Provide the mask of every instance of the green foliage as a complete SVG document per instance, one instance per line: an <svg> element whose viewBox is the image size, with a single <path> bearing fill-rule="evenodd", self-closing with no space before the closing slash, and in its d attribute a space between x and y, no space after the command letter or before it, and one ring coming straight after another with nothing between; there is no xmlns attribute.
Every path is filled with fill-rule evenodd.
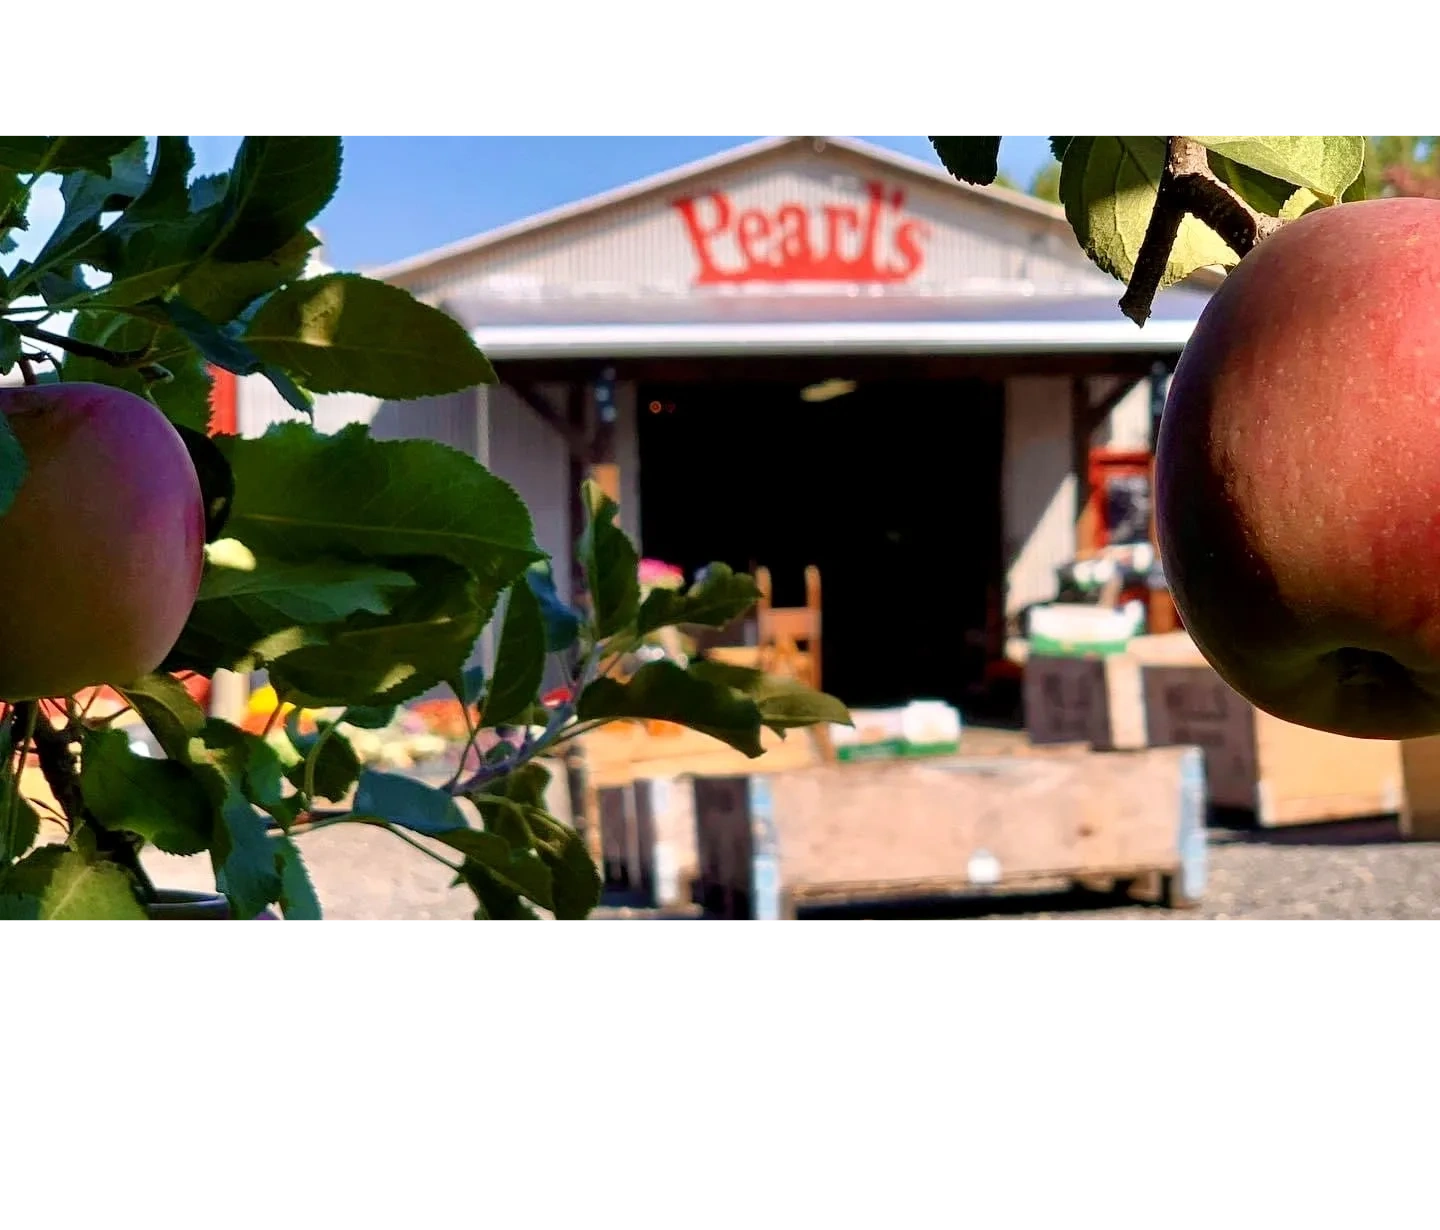
<svg viewBox="0 0 1440 1230"><path fill-rule="evenodd" d="M1440 167L1440 144L1431 138L1201 136L1186 139L1202 147L1217 192L1165 196L1172 211L1156 229L1143 280L1132 284L1125 313L1143 322L1154 292L1202 269L1232 267L1266 232L1266 219L1290 220L1317 208L1376 195L1384 183L1381 166L1411 170L1422 160L1433 178ZM1061 165L1041 167L1030 188L1033 195L1061 203L1078 241L1093 262L1122 281L1133 282L1166 170L1170 137L1049 137L1051 152ZM959 178L973 183L989 174L983 138L932 138L942 162ZM1249 221L1237 229L1233 206L1234 196L1250 211ZM1225 189L1234 194L1227 203Z"/></svg>
<svg viewBox="0 0 1440 1230"><path fill-rule="evenodd" d="M286 919L319 919L323 911L303 857L307 834L326 824L375 824L414 841L476 895L476 918L586 918L600 901L601 879L580 833L547 812L545 759L577 734L611 718L644 717L683 723L757 756L763 724L777 730L845 717L833 698L756 674L653 661L627 680L603 677L648 634L679 624L726 625L756 601L754 582L718 564L686 592L656 591L642 604L636 547L617 524L617 506L592 482L583 489L586 522L576 547L587 593L572 606L561 599L526 507L512 487L466 454L426 439L377 440L358 423L326 435L304 420L279 424L257 439L210 436L212 368L266 377L296 411L309 415L315 396L346 391L401 402L456 393L497 378L461 324L400 288L347 272L306 277L317 241L312 224L336 192L343 158L338 137L246 137L229 172L197 179L187 137L140 138L0 138L0 252L27 226L31 185L39 174L59 175L63 214L34 257L0 277L0 371L13 369L31 341L60 347L64 363L40 378L106 383L150 400L175 424L201 479L208 542L199 595L163 669L120 689L164 753L140 756L124 732L68 706L63 745L79 749L71 782L62 782L67 841L38 848L40 819L13 779L21 735L12 720L0 728L0 918L145 918L137 851L150 847L175 855L208 854L217 885L240 920L277 906ZM466 762L467 777L442 787L363 766L345 730L385 728L401 703L443 684L482 710L483 724L527 727L524 744L503 743ZM336 709L305 730L298 710L263 737L206 714L171 672L262 669L286 703ZM0 518L26 480L24 452L0 415ZM576 686L573 698L548 711L538 698L550 654ZM71 320L65 337L37 337L33 309L15 303L36 297ZM968 174L995 181L993 137L962 150ZM469 663L487 624L498 648L490 675ZM354 791L351 811L326 817L316 803L342 804ZM456 801L462 796L479 811L478 825Z"/></svg>
<svg viewBox="0 0 1440 1230"><path fill-rule="evenodd" d="M1059 190L1067 217L1083 249L1098 266L1123 281L1130 280L1154 208L1159 181L1166 159L1165 137L1072 137L1062 164ZM1181 280L1202 267L1234 265L1239 259L1220 237L1194 217L1185 216L1160 283L1162 287Z"/></svg>
<svg viewBox="0 0 1440 1230"><path fill-rule="evenodd" d="M942 163L950 173L960 180L973 184L988 185L996 180L998 172L998 155L1002 137L931 136L930 141Z"/></svg>

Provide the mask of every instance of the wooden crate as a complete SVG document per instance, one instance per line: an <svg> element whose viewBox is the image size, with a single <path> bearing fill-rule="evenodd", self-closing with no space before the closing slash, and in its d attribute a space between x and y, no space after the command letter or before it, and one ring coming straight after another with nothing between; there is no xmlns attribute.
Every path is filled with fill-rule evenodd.
<svg viewBox="0 0 1440 1230"><path fill-rule="evenodd" d="M1140 662L1126 653L1103 656L1069 657L1031 656L1024 666L1023 695L1026 732L1036 745L1083 742L1098 750L1136 749L1145 746L1144 714L1138 701Z"/></svg>
<svg viewBox="0 0 1440 1230"><path fill-rule="evenodd" d="M1206 870L1202 759L1198 748L1161 748L1061 756L957 757L934 761L828 765L785 773L694 780L699 866L698 896L708 912L721 917L786 918L806 904L870 901L1016 889L1046 883L1101 879L1132 880L1158 873L1172 904L1192 904L1203 894Z"/></svg>
<svg viewBox="0 0 1440 1230"><path fill-rule="evenodd" d="M1401 835L1410 840L1440 841L1440 736L1405 740L1400 746L1404 785L1404 796L1400 813Z"/></svg>
<svg viewBox="0 0 1440 1230"><path fill-rule="evenodd" d="M1209 666L1146 666L1141 674L1149 744L1192 744L1205 748L1207 795L1212 805L1251 811L1260 827L1274 827L1342 820L1400 812L1405 797L1400 743L1348 738L1288 723L1252 706L1227 686Z"/></svg>
<svg viewBox="0 0 1440 1230"><path fill-rule="evenodd" d="M699 772L714 776L749 772L778 773L823 762L821 733L810 730L792 730L783 737L764 729L759 735L764 754L753 759L710 736L666 722L614 722L579 738L579 785L572 787L577 817L581 818L592 857L606 868L606 887L644 894L645 867L652 868L660 884L660 871L674 865L676 877L693 879L694 860L674 838L656 837L672 845L657 852L652 841L643 841L633 788L637 782L687 781ZM678 864L667 863L668 858L677 858Z"/></svg>
<svg viewBox="0 0 1440 1230"><path fill-rule="evenodd" d="M698 866L693 799L689 776L670 778L641 779L627 784L602 787L597 792L604 881L607 890L635 896L637 904L661 909L687 906L693 902Z"/></svg>
<svg viewBox="0 0 1440 1230"><path fill-rule="evenodd" d="M1399 812L1406 801L1405 776L1398 743L1341 737L1288 723L1254 708L1224 683L1183 632L1134 638L1126 652L1101 659L1031 658L1026 664L1027 729L1036 743L1082 738L1099 749L1196 744L1205 750L1207 799L1212 806L1252 812L1261 827L1327 822ZM1427 797L1435 799L1436 827L1440 832L1440 769Z"/></svg>

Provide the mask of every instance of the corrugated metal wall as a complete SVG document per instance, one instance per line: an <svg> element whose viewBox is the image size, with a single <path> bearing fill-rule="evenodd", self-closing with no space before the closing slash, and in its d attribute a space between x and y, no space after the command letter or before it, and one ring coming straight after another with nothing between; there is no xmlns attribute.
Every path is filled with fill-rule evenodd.
<svg viewBox="0 0 1440 1230"><path fill-rule="evenodd" d="M887 190L904 190L903 214L924 223L930 233L922 240L923 265L904 285L907 293L1017 292L1027 285L1038 291L1112 291L1115 283L1087 260L1071 236L1019 210L968 200L918 178L887 172L841 151L819 155L790 151L783 158L724 172L687 193L702 199L708 190L723 190L737 213L757 207L772 215L782 205L796 203L810 210L812 245L824 247L824 207L849 205L865 215L868 179L879 178ZM686 292L699 269L685 223L667 195L631 202L456 261L431 274L417 273L402 280L418 293L440 297L471 294L609 294L640 297ZM730 265L740 259L734 234L716 240L716 258ZM889 227L881 227L879 258L890 264L897 259Z"/></svg>
<svg viewBox="0 0 1440 1230"><path fill-rule="evenodd" d="M1005 613L1010 616L1029 604L1055 597L1057 568L1075 557L1077 480L1073 468L1071 381L1066 377L1011 378L1006 383L1006 416L1003 473L1003 487L1006 578Z"/></svg>

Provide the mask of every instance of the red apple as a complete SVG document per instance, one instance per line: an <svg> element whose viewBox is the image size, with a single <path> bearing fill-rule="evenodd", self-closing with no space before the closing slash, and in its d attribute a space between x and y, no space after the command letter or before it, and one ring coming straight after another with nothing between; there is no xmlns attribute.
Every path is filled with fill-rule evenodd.
<svg viewBox="0 0 1440 1230"><path fill-rule="evenodd" d="M24 450L29 471L9 511L0 518L0 699L17 700L66 695L93 684L127 684L158 667L175 643L194 603L202 571L205 530L203 503L198 477L182 439L157 407L128 392L96 383L59 384L0 389L0 408Z"/></svg>
<svg viewBox="0 0 1440 1230"><path fill-rule="evenodd" d="M1157 442L1156 525L1165 572L1186 628L1218 673L1252 704L1290 722L1349 736L1395 739L1440 733L1440 200L1393 198L1324 208L1285 225L1242 260L1204 309L1172 379Z"/></svg>

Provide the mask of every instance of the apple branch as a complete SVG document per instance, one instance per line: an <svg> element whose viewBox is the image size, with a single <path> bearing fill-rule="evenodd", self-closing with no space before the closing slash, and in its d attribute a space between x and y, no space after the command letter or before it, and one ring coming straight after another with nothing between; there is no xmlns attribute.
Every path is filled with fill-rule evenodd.
<svg viewBox="0 0 1440 1230"><path fill-rule="evenodd" d="M1147 320L1185 214L1190 214L1213 229L1241 259L1283 224L1283 220L1257 212L1210 170L1205 148L1188 137L1169 137L1167 157L1157 191L1157 196L1130 282L1119 304L1123 313L1140 326Z"/></svg>
<svg viewBox="0 0 1440 1230"><path fill-rule="evenodd" d="M14 325L18 332L32 340L53 345L77 356L96 360L118 367L130 367L144 360L150 352L149 348L130 351L118 351L45 330L26 322L14 321Z"/></svg>
<svg viewBox="0 0 1440 1230"><path fill-rule="evenodd" d="M15 721L31 732L30 742L48 787L72 825L85 823L94 836L97 850L129 871L148 900L156 900L155 889L140 861L138 849L124 834L110 831L97 824L87 811L81 786L78 759L73 749L73 742L79 735L70 722L63 728L57 728L35 700L16 703L14 710Z"/></svg>

